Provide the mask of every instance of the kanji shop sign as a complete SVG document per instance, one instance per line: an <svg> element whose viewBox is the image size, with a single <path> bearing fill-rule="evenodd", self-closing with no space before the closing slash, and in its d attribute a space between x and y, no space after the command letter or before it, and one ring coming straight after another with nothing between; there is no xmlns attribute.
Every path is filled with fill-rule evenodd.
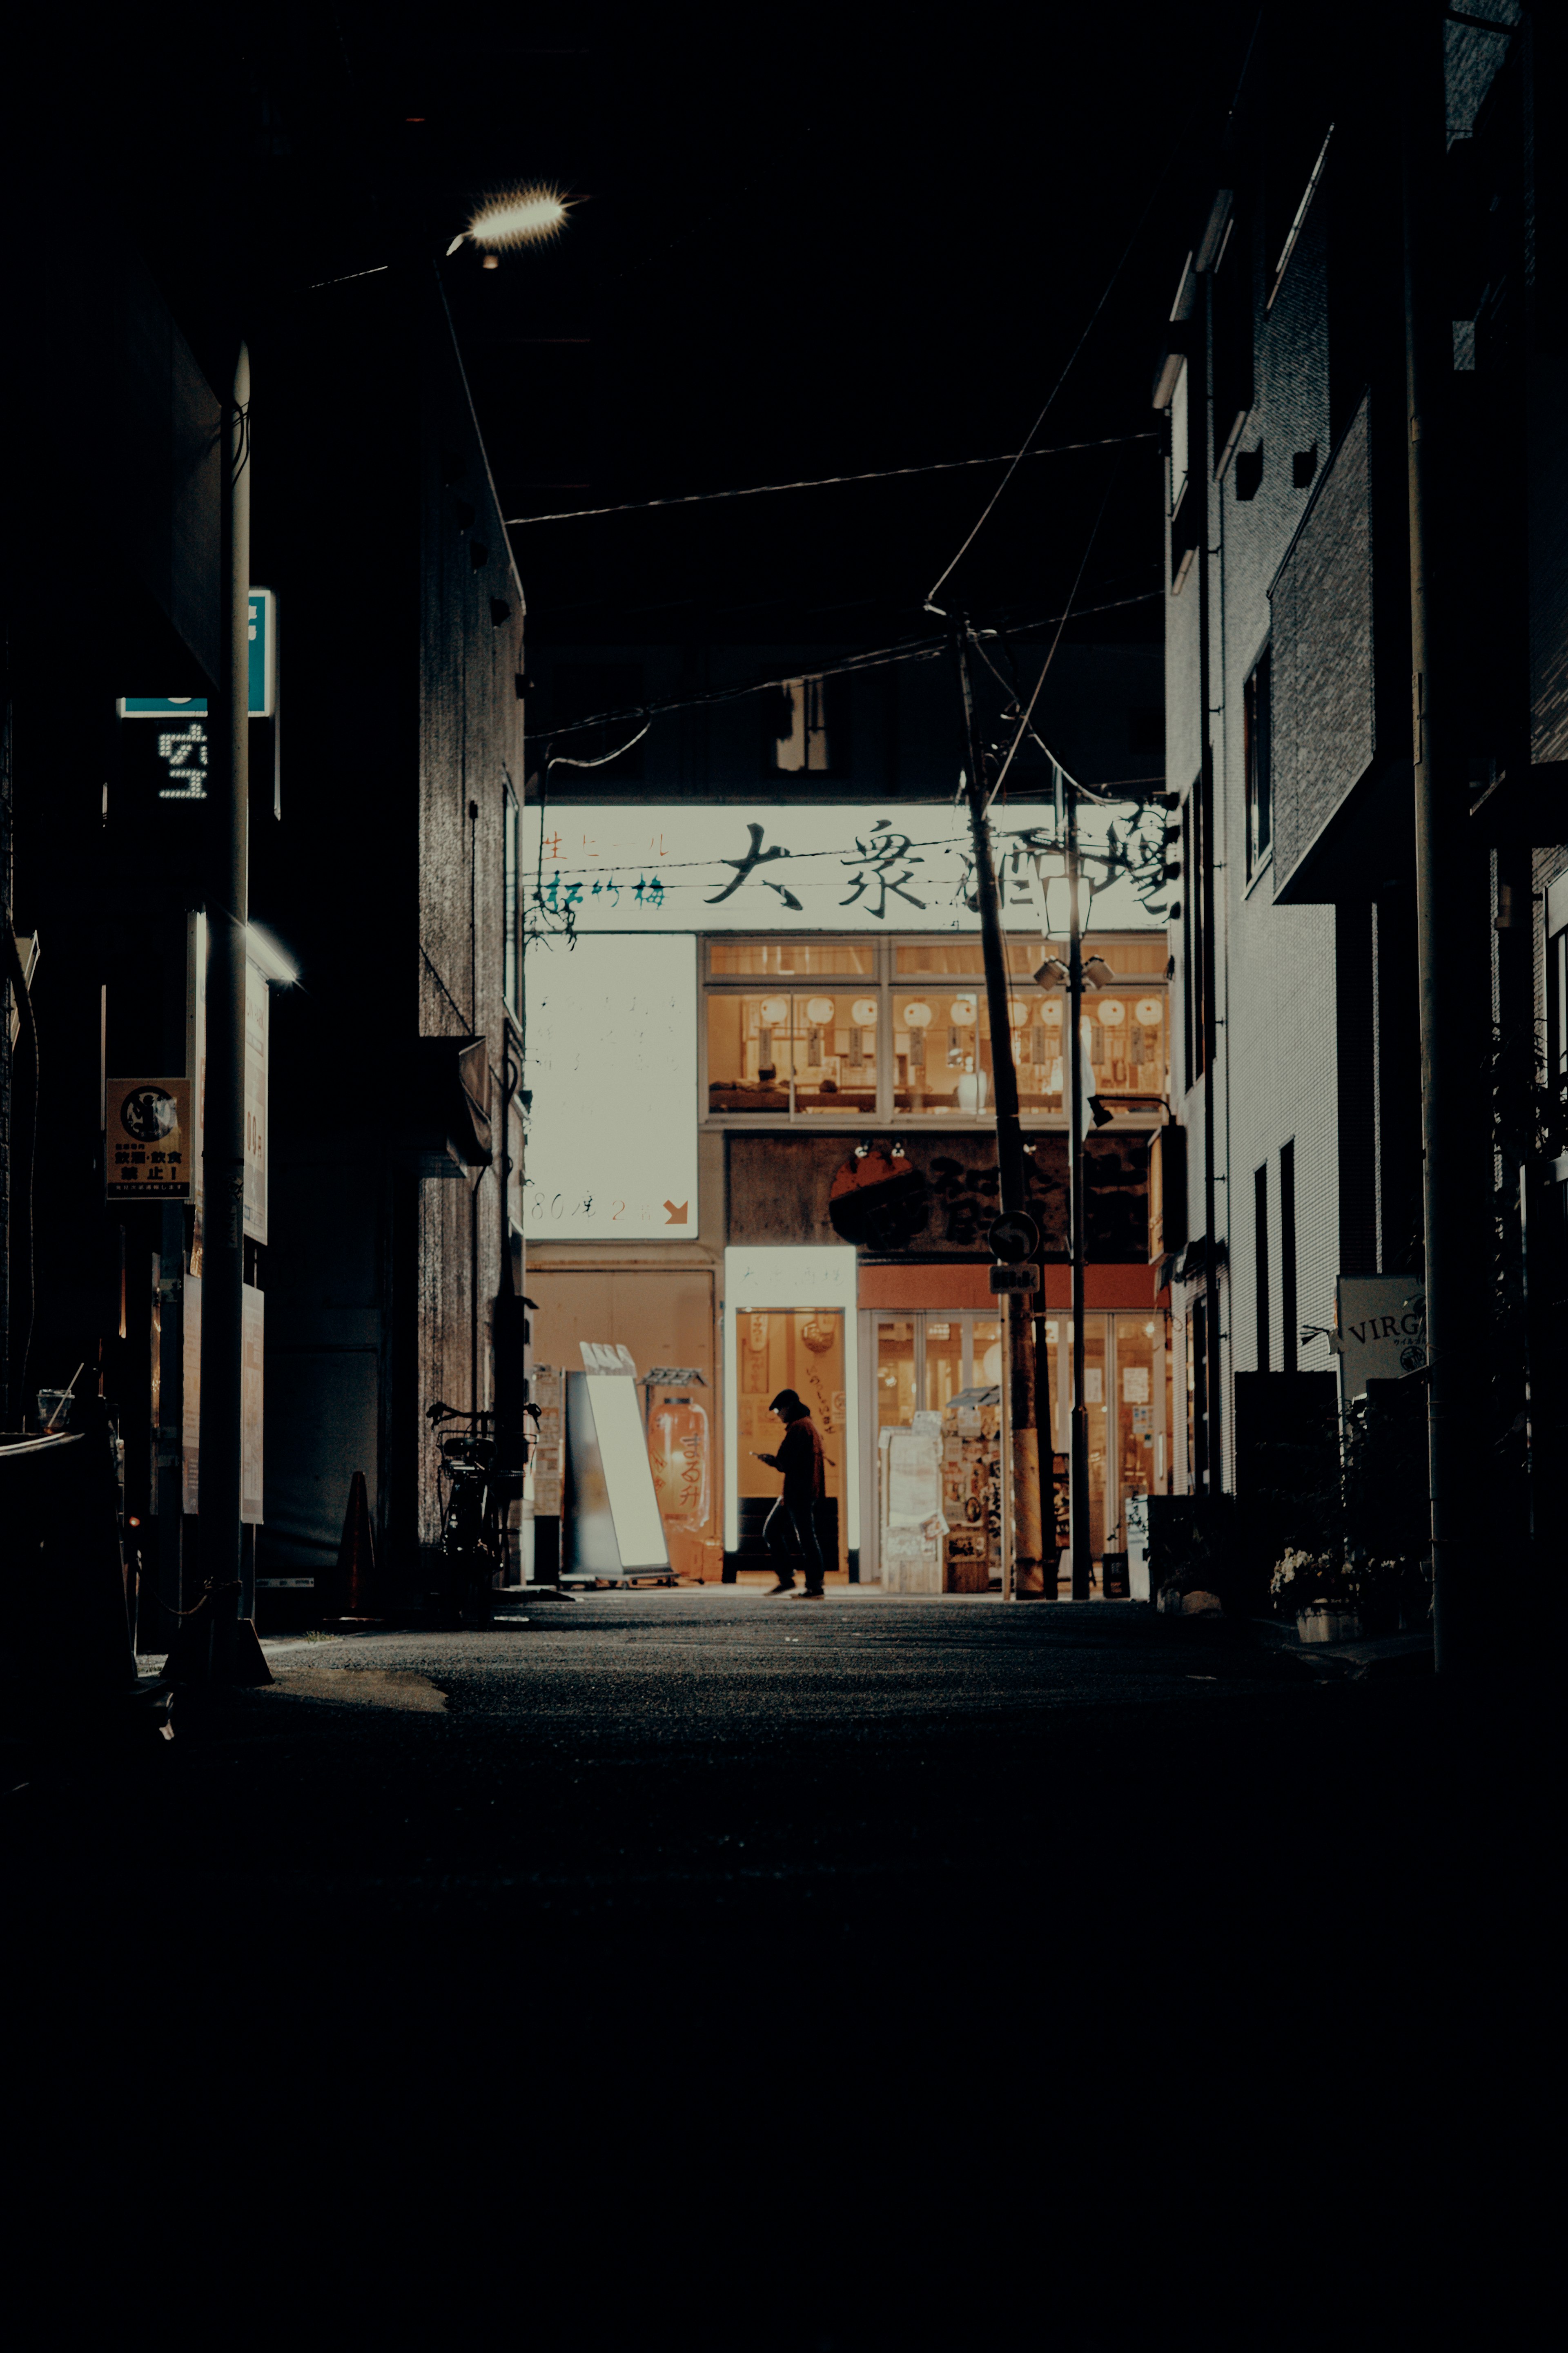
<svg viewBox="0 0 1568 2353"><path fill-rule="evenodd" d="M545 920L570 918L578 931L978 931L973 847L966 813L940 803L890 807L871 806L581 806L527 811L525 864L531 906ZM994 830L1005 919L1020 926L1041 923L1037 854L1055 848L1052 813L1022 811Z"/></svg>
<svg viewBox="0 0 1568 2353"><path fill-rule="evenodd" d="M192 1137L190 1080L183 1076L162 1078L109 1078L106 1086L105 1172L108 1200L145 1199L181 1202L191 1199L195 1156Z"/></svg>

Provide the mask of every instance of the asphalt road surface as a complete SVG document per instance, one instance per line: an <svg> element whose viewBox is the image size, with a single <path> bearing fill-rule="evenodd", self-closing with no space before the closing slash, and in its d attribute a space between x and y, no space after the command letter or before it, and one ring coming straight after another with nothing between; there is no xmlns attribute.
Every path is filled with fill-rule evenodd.
<svg viewBox="0 0 1568 2353"><path fill-rule="evenodd" d="M837 1596L817 1606L725 1588L544 1600L479 1634L388 1632L269 1644L272 1688L179 1704L174 1740L132 1757L63 1740L6 1799L10 2014L38 2066L45 2134L86 2111L118 2130L141 2115L153 2173L221 2151L186 2194L237 2200L265 2243L357 2249L380 2294L405 2265L401 2320L411 2336L533 2327L540 2344L776 2344L819 2353L874 2343L1131 2342L1134 2298L1153 2292L1166 2342L1287 2342L1246 2318L1262 2248L1329 2242L1335 2277L1366 2266L1395 2299L1434 2152L1522 2063L1505 2054L1547 1961L1540 1708L1442 1694L1418 1671L1355 1679L1269 1648L1248 1626L1162 1619L1141 1608ZM1086 2252L1108 2232L1123 2259L1096 2269Z"/></svg>

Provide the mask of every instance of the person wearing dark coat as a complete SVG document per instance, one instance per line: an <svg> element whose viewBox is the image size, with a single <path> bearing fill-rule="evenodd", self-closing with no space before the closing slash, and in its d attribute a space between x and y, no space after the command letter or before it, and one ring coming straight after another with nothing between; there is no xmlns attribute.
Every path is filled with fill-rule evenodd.
<svg viewBox="0 0 1568 2353"><path fill-rule="evenodd" d="M770 1410L784 1426L776 1453L757 1453L755 1458L784 1474L783 1492L765 1522L764 1537L777 1563L777 1582L768 1598L797 1592L791 1555L799 1552L805 1567L805 1582L798 1598L824 1598L825 1564L816 1527L816 1504L825 1492L823 1443L808 1408L793 1389L784 1389L773 1398Z"/></svg>

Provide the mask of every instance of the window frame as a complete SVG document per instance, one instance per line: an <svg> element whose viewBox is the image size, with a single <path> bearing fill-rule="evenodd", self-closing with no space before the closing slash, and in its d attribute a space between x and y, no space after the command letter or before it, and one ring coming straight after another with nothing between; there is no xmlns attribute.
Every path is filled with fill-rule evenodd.
<svg viewBox="0 0 1568 2353"><path fill-rule="evenodd" d="M994 1128L994 1094L983 1111L896 1109L897 1075L893 1050L895 997L936 986L984 1001L984 976L897 969L899 948L947 947L969 934L931 937L897 934L867 941L865 934L802 937L760 934L743 935L770 942L775 935L799 948L828 949L849 937L873 948L872 973L714 973L712 950L735 934L700 936L698 1005L699 1124L705 1128L743 1134L782 1130L849 1134L869 1138L883 1134L963 1132ZM754 997L761 993L795 997L816 990L842 995L850 990L878 999L875 1111L837 1113L796 1108L794 1069L787 1079L788 1109L752 1112L711 1111L709 1004L714 997ZM1163 1068L1167 1097L1173 1075L1172 989L1163 972L1121 977L1110 991L1085 990L1086 1011L1102 995L1133 992L1157 997L1163 1006ZM1022 1124L1031 1131L1066 1130L1068 1109L1065 1094L1059 1113L1022 1109ZM1010 976L1010 994L1066 998L1065 989L1044 989L1020 973ZM1158 1113L1118 1113L1118 1122L1131 1129L1158 1124Z"/></svg>
<svg viewBox="0 0 1568 2353"><path fill-rule="evenodd" d="M1243 759L1246 856L1246 871L1249 883L1273 861L1272 710L1271 646L1266 645L1245 680L1243 692Z"/></svg>

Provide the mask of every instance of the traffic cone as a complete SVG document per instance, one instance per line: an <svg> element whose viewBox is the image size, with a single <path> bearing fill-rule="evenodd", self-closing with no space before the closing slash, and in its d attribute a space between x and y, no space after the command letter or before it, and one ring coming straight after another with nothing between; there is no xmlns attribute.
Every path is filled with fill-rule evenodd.
<svg viewBox="0 0 1568 2353"><path fill-rule="evenodd" d="M337 1567L337 1596L342 1614L351 1618L367 1618L372 1612L375 1577L374 1538L365 1476L361 1471L353 1474Z"/></svg>

